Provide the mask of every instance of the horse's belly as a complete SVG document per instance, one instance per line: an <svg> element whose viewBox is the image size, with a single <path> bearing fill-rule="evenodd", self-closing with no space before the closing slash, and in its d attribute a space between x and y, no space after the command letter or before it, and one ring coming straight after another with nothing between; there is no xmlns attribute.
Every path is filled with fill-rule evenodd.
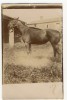
<svg viewBox="0 0 67 100"><path fill-rule="evenodd" d="M31 44L44 44L44 42L42 41L31 41Z"/></svg>
<svg viewBox="0 0 67 100"><path fill-rule="evenodd" d="M49 39L45 36L46 37L41 38L43 37L36 38L32 38L31 40L31 44L43 44L47 42L48 40Z"/></svg>

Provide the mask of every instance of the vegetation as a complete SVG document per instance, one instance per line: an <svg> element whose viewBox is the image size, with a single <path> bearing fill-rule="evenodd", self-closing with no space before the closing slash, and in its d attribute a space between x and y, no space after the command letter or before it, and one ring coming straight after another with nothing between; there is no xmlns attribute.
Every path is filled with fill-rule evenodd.
<svg viewBox="0 0 67 100"><path fill-rule="evenodd" d="M3 49L3 76L4 80L3 78L3 83L7 84L20 83L33 83L48 82L58 82L62 81L62 63L60 55L59 57L58 57L54 60L53 56L52 58L53 54L52 48L49 43L47 45L37 46L33 46L32 48L32 52L29 56L26 52L25 48L19 44L15 45L16 46L12 49L10 49L8 45L5 44L4 48Z"/></svg>

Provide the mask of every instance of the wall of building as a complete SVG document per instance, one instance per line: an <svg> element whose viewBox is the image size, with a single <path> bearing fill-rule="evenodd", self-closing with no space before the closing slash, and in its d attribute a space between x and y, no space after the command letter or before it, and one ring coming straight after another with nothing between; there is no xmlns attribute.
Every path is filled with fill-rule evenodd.
<svg viewBox="0 0 67 100"><path fill-rule="evenodd" d="M62 30L62 22L61 21L58 21L54 22L42 23L31 24L27 25L30 27L34 27L42 29L54 29L60 31Z"/></svg>

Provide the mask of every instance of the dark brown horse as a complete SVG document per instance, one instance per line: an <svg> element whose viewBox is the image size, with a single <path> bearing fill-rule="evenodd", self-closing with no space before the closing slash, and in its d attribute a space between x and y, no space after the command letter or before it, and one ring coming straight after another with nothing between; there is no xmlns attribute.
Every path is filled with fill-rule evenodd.
<svg viewBox="0 0 67 100"><path fill-rule="evenodd" d="M56 53L58 53L59 55L58 43L60 40L60 32L56 30L48 29L43 30L38 28L30 27L29 27L24 23L26 22L21 21L17 18L18 19L11 20L8 25L9 29L12 29L16 27L18 28L21 34L21 42L23 39L23 43L24 42L26 47L27 47L28 52L32 51L31 50L31 44L35 44L39 45L37 44L41 45L39 44L44 44L48 42L48 40L51 44L53 48L54 53L54 57L56 57Z"/></svg>

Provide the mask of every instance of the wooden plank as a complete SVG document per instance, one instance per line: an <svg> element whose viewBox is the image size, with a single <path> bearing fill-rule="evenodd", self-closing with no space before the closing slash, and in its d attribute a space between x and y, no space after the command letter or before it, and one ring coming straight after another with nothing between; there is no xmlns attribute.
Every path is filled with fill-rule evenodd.
<svg viewBox="0 0 67 100"><path fill-rule="evenodd" d="M12 30L9 30L9 46L12 48L14 45L14 30L10 29Z"/></svg>

